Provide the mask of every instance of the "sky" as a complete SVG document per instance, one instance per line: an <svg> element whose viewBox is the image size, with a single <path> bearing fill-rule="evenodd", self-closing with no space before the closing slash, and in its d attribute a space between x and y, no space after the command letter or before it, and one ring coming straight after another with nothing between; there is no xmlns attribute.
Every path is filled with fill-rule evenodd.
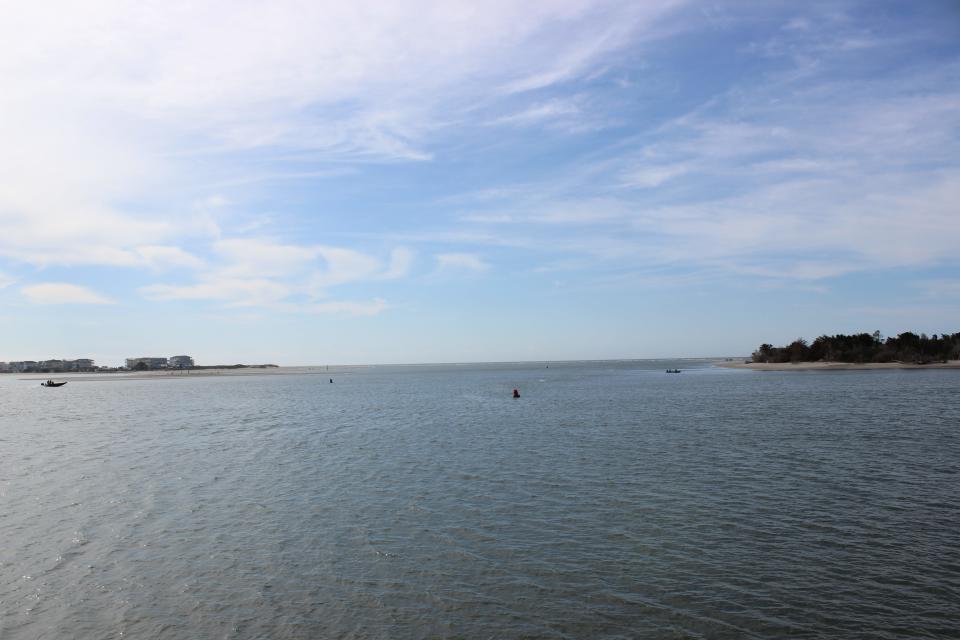
<svg viewBox="0 0 960 640"><path fill-rule="evenodd" d="M113 367L127 357L191 354L199 364L264 363L299 365L732 356L748 354L759 345L837 333L960 332L960 3L951 0L916 2L753 2L522 0L408 2L170 1L0 2L0 360L91 357Z"/></svg>

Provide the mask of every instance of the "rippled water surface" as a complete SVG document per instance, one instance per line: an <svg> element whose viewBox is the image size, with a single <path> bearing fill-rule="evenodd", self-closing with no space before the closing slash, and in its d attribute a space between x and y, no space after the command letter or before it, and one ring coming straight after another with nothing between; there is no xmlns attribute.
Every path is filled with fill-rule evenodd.
<svg viewBox="0 0 960 640"><path fill-rule="evenodd" d="M960 622L960 371L750 372L712 368L706 363L600 362L571 364L375 367L274 375L128 380L88 375L55 390L11 376L0 377L0 632L1 638L533 638L956 637ZM686 370L678 376L663 373L675 364Z"/></svg>

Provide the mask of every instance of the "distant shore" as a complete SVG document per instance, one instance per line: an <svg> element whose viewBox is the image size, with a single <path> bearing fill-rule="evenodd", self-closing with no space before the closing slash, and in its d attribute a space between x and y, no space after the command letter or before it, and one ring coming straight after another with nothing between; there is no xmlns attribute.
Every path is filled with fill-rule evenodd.
<svg viewBox="0 0 960 640"><path fill-rule="evenodd" d="M359 368L354 366L322 367L275 367L265 368L257 367L235 368L236 367L181 370L128 371L102 372L25 374L18 380L33 380L44 381L50 379L58 381L118 381L141 380L164 380L187 379L202 377L225 377L282 375L325 374L330 375L347 373L351 370Z"/></svg>
<svg viewBox="0 0 960 640"><path fill-rule="evenodd" d="M897 362L875 363L864 363L830 362L824 361L789 363L719 362L715 366L726 368L754 370L761 371L797 371L820 370L862 370L885 369L960 369L960 360L951 360L946 362L938 362L926 364L918 364Z"/></svg>

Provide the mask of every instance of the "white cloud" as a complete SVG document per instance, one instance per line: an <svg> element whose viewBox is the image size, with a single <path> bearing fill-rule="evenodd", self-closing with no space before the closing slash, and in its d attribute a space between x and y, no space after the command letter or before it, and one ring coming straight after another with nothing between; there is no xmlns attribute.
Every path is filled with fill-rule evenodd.
<svg viewBox="0 0 960 640"><path fill-rule="evenodd" d="M329 287L357 281L373 279L379 276L383 266L380 261L373 257L351 249L321 246L317 248L318 255L322 257L326 268L314 272L311 277L310 282L312 288L321 290Z"/></svg>
<svg viewBox="0 0 960 640"><path fill-rule="evenodd" d="M180 286L159 284L142 288L141 293L150 299L158 301L189 300L218 301L230 307L257 307L279 312L322 314L337 314L357 316L371 316L379 314L388 308L387 302L379 298L366 302L325 300L321 302L289 302L289 298L300 291L297 287L266 279L219 278L214 277L197 284Z"/></svg>
<svg viewBox="0 0 960 640"><path fill-rule="evenodd" d="M247 147L302 140L300 146L346 150L366 146L391 153L390 146L415 138L426 116L424 92L443 98L446 88L474 85L478 96L506 76L516 91L535 88L582 73L597 58L627 44L631 36L651 25L679 3L605 3L602 7L580 0L561 2L507 2L483 5L429 1L390 7L378 2L296 4L291 2L241 6L223 2L169 3L157 8L136 8L111 0L102 0L79 7L60 6L57 21L50 21L47 10L24 5L8 10L0 33L11 63L0 68L5 76L17 81L12 97L37 99L38 78L43 78L50 106L59 95L72 95L74 108L87 109L106 97L125 117L124 124L142 110L155 122L213 135L223 143ZM329 105L354 101L350 118L315 119L302 117L304 105ZM405 99L408 91L420 97L416 102Z"/></svg>
<svg viewBox="0 0 960 640"><path fill-rule="evenodd" d="M279 243L268 239L254 238L230 238L216 241L213 246L215 252L224 262L223 273L232 277L261 277L288 276L303 272L310 268L320 254L320 248Z"/></svg>
<svg viewBox="0 0 960 640"><path fill-rule="evenodd" d="M583 74L589 70L592 63L605 54L622 47L636 38L641 26L648 26L664 16L667 12L680 6L683 2L669 1L632 3L626 7L607 6L614 9L614 14L600 25L581 33L574 31L563 34L568 43L554 51L553 59L534 71L527 73L504 84L500 90L506 93L518 93L537 90L566 81ZM568 15L562 16L568 20L574 19L590 25L590 13L587 3L570 3L565 9Z"/></svg>
<svg viewBox="0 0 960 640"><path fill-rule="evenodd" d="M329 289L351 283L380 281L405 277L409 272L414 253L400 246L392 251L389 265L385 269L382 260L352 249L322 245L301 245L279 242L265 238L230 238L216 241L213 248L219 261L198 271L195 282L183 284L159 283L140 288L141 295L153 300L189 300L218 302L230 306L261 307L284 311L331 312L350 312L360 315L371 314L364 310L386 308L368 303L343 303L326 301Z"/></svg>
<svg viewBox="0 0 960 640"><path fill-rule="evenodd" d="M682 163L677 164L640 166L629 169L622 174L622 184L627 187L648 188L657 187L668 181L690 172L690 166Z"/></svg>
<svg viewBox="0 0 960 640"><path fill-rule="evenodd" d="M827 172L842 171L850 168L850 163L836 160L795 157L758 162L751 165L751 170L759 172L784 173L799 173L820 174Z"/></svg>
<svg viewBox="0 0 960 640"><path fill-rule="evenodd" d="M314 234L335 211L311 211L310 216L244 210L244 197L275 180L331 177L362 170L368 162L427 162L449 149L438 142L442 132L479 123L524 126L606 122L610 116L593 85L615 83L610 54L624 52L631 57L630 87L645 86L637 57L681 3L577 0L485 3L427 1L395 6L379 2L234 4L210 0L141 7L114 0L60 6L56 17L25 2L6 10L0 25L0 135L6 152L0 156L0 260L39 266L94 264L154 270L190 269L189 279L155 284L142 291L155 299L211 300L229 306L327 305L331 289L352 283L386 281L410 274L414 253L401 246L387 258L356 248L319 244ZM792 67L763 77L742 75L734 89L663 125L650 115L677 104L655 84L617 106L633 136L575 158L579 171L543 165L550 178L516 188L495 184L475 192L470 211L453 213L468 229L413 229L394 243L437 242L439 270L481 273L491 266L472 251L485 245L643 266L678 263L762 277L820 279L865 268L931 264L950 260L957 222L956 135L960 122L955 66L855 80L855 74L827 75L834 56L856 56L856 47L883 45L852 30L832 33L811 17L783 18L775 42L758 51Z"/></svg>
<svg viewBox="0 0 960 640"><path fill-rule="evenodd" d="M956 253L953 240L960 231L960 175L956 167L956 136L960 128L960 95L954 90L957 66L945 65L917 74L836 82L821 75L788 78L741 87L711 99L693 111L592 154L596 161L565 172L554 172L542 183L505 186L468 201L472 211L460 219L471 224L473 245L513 246L553 254L590 256L631 269L674 265L709 272L795 280L820 280L857 271L953 264ZM510 223L508 234L496 228Z"/></svg>
<svg viewBox="0 0 960 640"><path fill-rule="evenodd" d="M390 307L383 299L376 299L368 302L344 301L334 301L315 303L304 305L298 309L309 313L320 314L339 314L353 316L371 316L378 315Z"/></svg>
<svg viewBox="0 0 960 640"><path fill-rule="evenodd" d="M320 245L303 245L285 244L262 238L236 238L217 241L213 247L223 262L216 272L231 277L241 278L260 277L288 278L298 276L305 276L311 289L317 290L353 282L379 278L399 278L406 274L413 254L408 250L401 248L392 251L390 266L384 272L382 262L374 257L353 249Z"/></svg>
<svg viewBox="0 0 960 640"><path fill-rule="evenodd" d="M386 279L396 279L405 277L410 273L415 257L415 252L405 247L398 247L392 250L388 269L383 276Z"/></svg>
<svg viewBox="0 0 960 640"><path fill-rule="evenodd" d="M177 247L171 246L141 246L136 248L136 252L141 256L147 266L155 270L163 270L169 268L180 268L199 269L203 267L205 263L195 256Z"/></svg>
<svg viewBox="0 0 960 640"><path fill-rule="evenodd" d="M32 303L39 304L112 304L113 301L83 286L63 283L43 283L24 287L20 290Z"/></svg>
<svg viewBox="0 0 960 640"><path fill-rule="evenodd" d="M491 267L477 255L466 253L446 253L436 255L437 267L442 271L455 271L457 270L475 272L481 272L486 271Z"/></svg>
<svg viewBox="0 0 960 640"><path fill-rule="evenodd" d="M576 101L568 99L554 99L550 101L531 105L519 112L499 117L489 123L493 125L507 124L520 125L527 125L555 119L561 117L581 114L581 110Z"/></svg>
<svg viewBox="0 0 960 640"><path fill-rule="evenodd" d="M616 125L623 125L625 121L612 116L592 102L588 94L577 94L570 97L560 97L538 102L525 106L517 111L493 118L486 123L491 126L507 126L519 128L536 127L573 135L590 133Z"/></svg>
<svg viewBox="0 0 960 640"><path fill-rule="evenodd" d="M200 266L184 254L142 252L139 247L180 246L232 233L234 194L221 192L196 201L196 194L211 184L240 186L292 176L335 175L342 168L316 166L317 161L420 161L432 158L431 136L457 119L468 118L478 102L494 105L499 87L523 92L578 76L640 33L649 33L679 2L636 3L623 0L597 4L583 0L484 3L427 1L391 5L376 1L301 3L294 0L241 5L220 0L134 5L116 0L94 0L82 4L58 4L54 16L49 7L22 2L5 8L0 27L0 134L5 151L0 158L0 228L0 257L35 265L97 264L133 267ZM271 149L279 161L267 164L251 162L247 152Z"/></svg>
<svg viewBox="0 0 960 640"><path fill-rule="evenodd" d="M160 301L179 300L209 300L225 302L232 306L271 306L279 303L293 293L292 288L284 284L263 278L247 278L215 276L206 278L201 282L190 285L178 285L156 284L145 287L140 290L147 298Z"/></svg>
<svg viewBox="0 0 960 640"><path fill-rule="evenodd" d="M5 273L1 272L0 271L0 289L6 288L17 281Z"/></svg>

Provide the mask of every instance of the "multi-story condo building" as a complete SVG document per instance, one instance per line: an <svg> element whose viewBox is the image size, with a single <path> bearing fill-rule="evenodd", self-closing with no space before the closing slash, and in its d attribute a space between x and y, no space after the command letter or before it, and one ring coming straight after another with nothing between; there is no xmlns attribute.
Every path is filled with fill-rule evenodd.
<svg viewBox="0 0 960 640"><path fill-rule="evenodd" d="M187 355L177 355L169 358L168 363L168 368L191 368L195 366L194 359Z"/></svg>
<svg viewBox="0 0 960 640"><path fill-rule="evenodd" d="M135 358L127 358L125 361L125 365L127 369L136 370L147 370L164 369L168 367L168 358L148 357L137 357Z"/></svg>
<svg viewBox="0 0 960 640"><path fill-rule="evenodd" d="M95 369L94 360L86 358L72 360L65 360L55 359L40 361L12 361L8 363L0 363L0 372L15 372L19 373L36 372L48 373L67 372L94 371Z"/></svg>
<svg viewBox="0 0 960 640"><path fill-rule="evenodd" d="M64 371L93 371L95 368L93 359L81 358L74 360L68 360L64 361Z"/></svg>

